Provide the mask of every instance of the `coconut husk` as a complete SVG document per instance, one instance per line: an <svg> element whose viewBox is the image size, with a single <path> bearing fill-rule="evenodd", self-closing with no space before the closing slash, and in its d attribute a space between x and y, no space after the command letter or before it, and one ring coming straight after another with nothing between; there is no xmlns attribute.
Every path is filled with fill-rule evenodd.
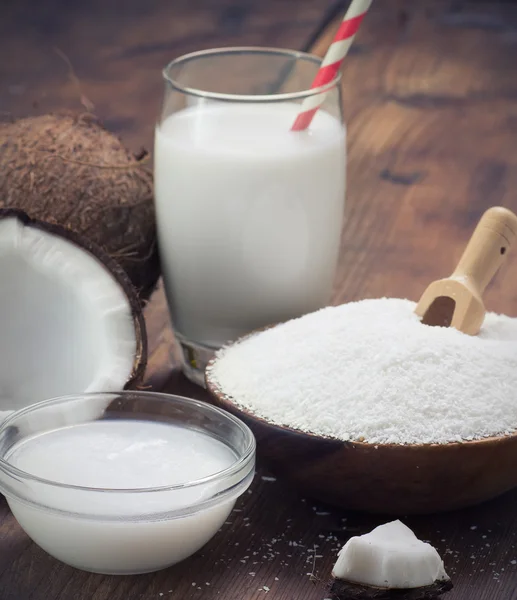
<svg viewBox="0 0 517 600"><path fill-rule="evenodd" d="M451 580L437 581L431 585L417 588L399 589L394 589L380 588L336 579L331 582L330 587L330 598L333 600L437 600L440 596L454 588Z"/></svg>
<svg viewBox="0 0 517 600"><path fill-rule="evenodd" d="M44 222L30 218L26 213L18 209L8 209L0 208L0 221L5 218L14 217L25 225L39 229L48 233L65 239L92 255L107 269L124 292L130 304L135 331L136 345L133 367L130 377L126 383L125 389L138 389L142 383L147 363L148 352L146 328L142 308L134 287L123 268L114 260L97 244L73 231L56 224Z"/></svg>
<svg viewBox="0 0 517 600"><path fill-rule="evenodd" d="M104 129L93 115L50 114L0 123L0 207L21 209L34 219L58 224L78 233L100 247L123 267L142 299L147 298L155 287L159 274L159 264L156 243L152 174L139 159L129 152L118 138Z"/></svg>

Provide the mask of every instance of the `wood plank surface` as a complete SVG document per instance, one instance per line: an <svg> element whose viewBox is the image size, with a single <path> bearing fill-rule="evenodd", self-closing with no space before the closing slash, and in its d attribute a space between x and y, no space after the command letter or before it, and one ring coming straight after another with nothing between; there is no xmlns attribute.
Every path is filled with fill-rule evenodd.
<svg viewBox="0 0 517 600"><path fill-rule="evenodd" d="M5 0L2 4L2 18L0 22L0 44L3 59L0 63L0 112L18 116L65 109L84 110L85 106L94 110L110 130L122 135L128 146L137 152L141 147L152 148L154 128L163 97L162 70L167 63L185 53L218 46L259 45L302 48L332 4L332 0L196 0L192 2L185 0L123 0L91 0L85 3L65 0Z"/></svg>
<svg viewBox="0 0 517 600"><path fill-rule="evenodd" d="M343 94L349 137L347 216L333 302L386 295L417 298L429 280L449 274L481 213L493 203L517 208L517 2L480 0L376 0L344 67ZM71 60L84 94L114 129L135 148L152 143L152 129L161 93L159 70L173 55L208 46L255 43L302 47L329 4L315 1L209 2L92 2L82 7L55 0L24 10L24 2L10 4L0 25L2 55L10 58L1 64L0 111L18 114L77 105L78 89L68 76L66 63L51 49L57 45ZM26 538L2 501L0 505L0 600L145 600L167 598L178 600L256 600L322 600L337 548L350 537L383 522L382 516L370 517L317 506L277 481L269 481L260 470L250 494L245 495L221 532L195 557L157 574L134 577L106 577L79 572L55 561ZM436 545L456 586L447 600L517 600L517 490L481 507L455 513L404 520L420 536ZM152 351L147 381L156 389L207 399L206 393L188 383L178 371L170 352L172 337L161 288L145 310ZM486 295L487 308L517 316L517 255L511 256ZM332 24L313 48L319 55L325 52L336 24Z"/></svg>

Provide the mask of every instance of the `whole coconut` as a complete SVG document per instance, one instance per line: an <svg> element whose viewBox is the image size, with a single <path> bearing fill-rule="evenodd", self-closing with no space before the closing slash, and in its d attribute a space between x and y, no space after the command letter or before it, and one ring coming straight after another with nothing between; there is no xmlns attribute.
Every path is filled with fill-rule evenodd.
<svg viewBox="0 0 517 600"><path fill-rule="evenodd" d="M86 237L100 246L121 265L143 299L147 298L155 287L159 274L154 212L152 175L132 153L128 151L117 137L103 128L95 117L89 115L49 114L0 124L0 208L16 208L25 211L31 218L62 225Z"/></svg>

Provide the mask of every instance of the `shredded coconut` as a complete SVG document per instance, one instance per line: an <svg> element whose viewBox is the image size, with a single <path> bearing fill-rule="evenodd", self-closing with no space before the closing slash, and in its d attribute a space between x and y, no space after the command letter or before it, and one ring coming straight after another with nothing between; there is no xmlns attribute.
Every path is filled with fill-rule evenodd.
<svg viewBox="0 0 517 600"><path fill-rule="evenodd" d="M440 443L457 442L513 433L517 427L517 319L488 312L479 336L469 336L452 328L432 327L421 324L414 312L415 304L409 300L381 298L329 307L248 337L219 351L207 375L216 387L238 406L274 424L341 440L365 441L373 444Z"/></svg>

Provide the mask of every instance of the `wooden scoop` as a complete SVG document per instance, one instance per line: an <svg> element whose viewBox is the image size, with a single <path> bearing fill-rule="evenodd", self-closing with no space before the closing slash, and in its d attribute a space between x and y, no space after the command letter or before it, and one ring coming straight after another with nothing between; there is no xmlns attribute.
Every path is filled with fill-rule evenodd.
<svg viewBox="0 0 517 600"><path fill-rule="evenodd" d="M452 276L432 282L422 295L415 311L426 325L452 327L470 335L478 334L485 317L485 308L482 299L483 293L505 259L517 234L517 216L511 211L502 207L493 207L486 211L479 222Z"/></svg>

